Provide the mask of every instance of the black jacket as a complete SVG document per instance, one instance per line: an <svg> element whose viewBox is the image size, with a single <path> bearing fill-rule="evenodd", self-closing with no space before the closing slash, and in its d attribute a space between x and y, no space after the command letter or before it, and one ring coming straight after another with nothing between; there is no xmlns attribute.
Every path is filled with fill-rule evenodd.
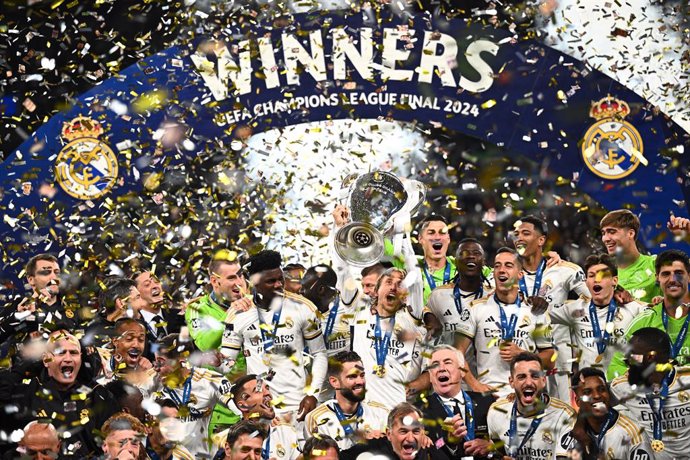
<svg viewBox="0 0 690 460"><path fill-rule="evenodd" d="M398 456L393 450L391 443L385 436L381 438L373 439L369 440L365 443L357 444L349 449L340 452L339 459L342 460L356 460L359 455L366 452L375 455L381 455L392 460L399 460ZM430 452L426 449L420 450L415 458L417 460L431 460Z"/></svg>
<svg viewBox="0 0 690 460"><path fill-rule="evenodd" d="M418 402L418 407L422 410L427 432L435 447L430 449L431 457L434 460L456 460L465 456L462 443L458 444L454 453L448 445L448 432L443 430L441 422L448 416L438 397L434 392L426 396L426 403ZM492 396L474 392L468 392L469 397L472 399L474 405L475 433L476 438L488 438L487 414L490 406L495 400Z"/></svg>
<svg viewBox="0 0 690 460"><path fill-rule="evenodd" d="M92 371L83 366L74 385L66 390L59 389L44 367L38 374L31 375L31 371L17 369L0 372L0 407L13 408L12 412L3 416L3 426L6 431L23 428L28 422L35 420L52 423L60 433L68 429L71 433L71 437L63 440L63 449L72 445L71 458L85 458L90 453L100 450L95 438L95 434L107 419L118 410L111 393L101 386L91 384Z"/></svg>

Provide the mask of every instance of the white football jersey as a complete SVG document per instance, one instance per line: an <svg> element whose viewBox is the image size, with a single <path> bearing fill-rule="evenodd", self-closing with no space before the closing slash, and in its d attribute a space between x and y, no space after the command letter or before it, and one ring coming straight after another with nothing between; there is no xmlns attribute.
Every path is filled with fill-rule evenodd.
<svg viewBox="0 0 690 460"><path fill-rule="evenodd" d="M550 397L542 416L538 428L519 450L514 460L555 460L557 456L567 456L570 449L572 449L573 441L570 433L576 421L576 414L573 408L557 398ZM504 443L507 451L510 441L510 426L513 401L508 399L500 399L491 406L488 412L487 421L490 438L495 441L500 441ZM517 433L516 440L518 444L522 443L535 417L524 417L517 413Z"/></svg>
<svg viewBox="0 0 690 460"><path fill-rule="evenodd" d="M469 311L468 307L471 302L489 294L492 289L487 283L484 283L480 291L474 292L459 291L459 306L456 302L454 292L455 286L453 282L439 287L432 291L427 303L427 308L436 316L443 326L443 331L440 337L435 340L435 344L442 344L455 345L456 335L459 330L459 324L467 321L469 317Z"/></svg>
<svg viewBox="0 0 690 460"><path fill-rule="evenodd" d="M225 377L218 373L204 368L193 368L192 374L190 399L187 405L182 404L178 417L182 424L182 430L185 436L178 442L190 451L195 457L212 456L210 448L210 435L207 430L214 407L218 402L227 405L231 399L231 384ZM159 391L160 396L184 403L184 388L181 384L180 388L172 389L167 388Z"/></svg>
<svg viewBox="0 0 690 460"><path fill-rule="evenodd" d="M296 460L300 455L299 445L297 432L293 426L285 423L281 423L270 427L270 435L265 440L263 446L265 450L268 445L269 459L284 460Z"/></svg>
<svg viewBox="0 0 690 460"><path fill-rule="evenodd" d="M579 368L590 367L597 367L605 372L616 350L625 344L625 332L635 316L645 309L645 305L635 301L617 307L612 324L607 326L608 307L596 308L601 334L609 330L609 340L603 354L600 356L596 345L598 340L594 333L589 311L591 299L585 295L576 300L568 301L560 307L552 309L550 316L552 324L561 324L569 327L579 356Z"/></svg>
<svg viewBox="0 0 690 460"><path fill-rule="evenodd" d="M496 390L498 395L502 397L513 391L508 384L510 373L510 364L501 359L499 346L501 342L501 323L499 306L492 295L472 302L469 307L469 315L468 320L459 324L459 332L472 339L476 352L477 378L481 383L489 385ZM507 319L516 314L517 320L513 342L522 349L533 352L552 347L550 321L547 314L535 316L531 311L531 307L523 301L518 309L517 304L503 305Z"/></svg>
<svg viewBox="0 0 690 460"><path fill-rule="evenodd" d="M562 261L557 264L544 270L541 285L538 292L534 293L534 285L536 278L536 272L534 273L523 270L523 274L528 296L537 295L546 299L549 305L549 313L560 307L566 302L571 291L580 296L588 296L589 292L585 283L585 274L581 267L571 262ZM552 337L557 353L555 364L560 372L549 378L549 393L565 401L570 400L570 378L568 373L572 366L573 349L568 345L573 342L569 329L564 325L552 324Z"/></svg>
<svg viewBox="0 0 690 460"><path fill-rule="evenodd" d="M339 420L333 407L337 402L334 398L320 405L306 416L304 427L304 440L308 439L316 434L327 435L336 440L341 451L352 447L356 442L356 440L346 435L343 425ZM387 425L388 409L379 403L373 402L368 403L363 401L360 405L362 409L362 416L350 424L355 432L368 430L385 432ZM354 415L347 420L349 420L356 417Z"/></svg>
<svg viewBox="0 0 690 460"><path fill-rule="evenodd" d="M242 313L229 309L220 352L231 358L235 358L241 348L247 361L247 373L252 374L267 374L266 379L273 393L276 412L280 414L296 411L305 395L307 380L304 351L307 345L313 358L311 387L316 390L323 386L327 368L327 357L321 329L321 318L315 306L307 298L286 292L274 298L270 310L254 308ZM273 340L273 344L269 351L264 350L264 338ZM273 324L274 314L280 310L280 315L275 328ZM262 336L262 322L265 329Z"/></svg>
<svg viewBox="0 0 690 460"><path fill-rule="evenodd" d="M366 382L367 388L366 401L380 403L390 410L397 404L406 401L405 383L412 381L421 374L422 356L422 341L425 333L424 329L406 308L401 308L392 318L380 318L381 332L389 331L393 328L387 350L385 362L385 373L382 377L375 374L377 366L375 327L377 315L372 314L370 310L363 310L358 313L352 326L352 349L361 357L366 374ZM402 333L407 337L401 337Z"/></svg>
<svg viewBox="0 0 690 460"><path fill-rule="evenodd" d="M608 428L605 434L600 447L600 453L608 460L652 460L650 453L649 441L643 428L638 427L634 421L619 412L612 426ZM593 440L596 441L596 437L590 434Z"/></svg>
<svg viewBox="0 0 690 460"><path fill-rule="evenodd" d="M662 414L662 439L665 449L661 452L651 452L654 459L665 460L688 458L690 451L690 390L690 367L675 367L676 373L669 387L669 392L664 404ZM628 372L611 381L611 391L621 403L628 417L636 421L637 425L643 427L649 440L653 440L653 412L644 390L632 388L628 381Z"/></svg>

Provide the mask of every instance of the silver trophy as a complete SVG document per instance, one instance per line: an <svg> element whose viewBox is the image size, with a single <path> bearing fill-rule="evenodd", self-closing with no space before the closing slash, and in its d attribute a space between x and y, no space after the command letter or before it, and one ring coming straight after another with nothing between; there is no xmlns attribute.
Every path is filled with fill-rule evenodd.
<svg viewBox="0 0 690 460"><path fill-rule="evenodd" d="M347 189L347 202L352 222L339 229L335 236L335 251L345 261L354 266L365 267L377 263L384 254L384 234L392 230L399 233L403 230L393 228L397 216L406 213L413 215L425 200L426 188L421 182L414 180L402 180L390 172L375 171L357 176L348 176L343 182L343 187Z"/></svg>

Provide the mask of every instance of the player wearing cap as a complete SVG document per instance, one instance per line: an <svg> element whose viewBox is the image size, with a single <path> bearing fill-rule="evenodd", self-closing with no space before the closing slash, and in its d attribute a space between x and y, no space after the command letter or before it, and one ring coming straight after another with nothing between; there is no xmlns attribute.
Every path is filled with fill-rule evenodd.
<svg viewBox="0 0 690 460"><path fill-rule="evenodd" d="M254 288L254 304L258 307L242 312L229 310L220 352L231 361L235 359L242 348L247 361L247 372L264 376L275 393L283 398L275 407L280 415L286 412L298 412L300 420L317 405L317 399L313 394L323 386L327 369L327 356L322 333L320 316L315 306L302 296L284 292L280 253L264 250L251 257L246 267ZM313 357L311 387L307 389L307 374L303 352L306 345Z"/></svg>
<svg viewBox="0 0 690 460"><path fill-rule="evenodd" d="M495 442L504 445L501 449L514 460L550 460L568 457L573 443L570 432L575 422L575 410L556 398L550 397L545 393L546 379L540 357L533 353L520 353L511 361L509 381L514 393L511 398L501 399L492 405L488 413L487 420L490 438Z"/></svg>
<svg viewBox="0 0 690 460"><path fill-rule="evenodd" d="M465 376L465 381L472 390L478 392L495 391L503 397L511 391L507 383L510 375L510 361L523 351L537 351L546 367L552 365L553 350L548 315L535 315L532 311L532 306L527 304L518 293L518 282L522 275L520 259L516 251L509 248L500 248L496 255L494 265L494 278L497 286L494 294L470 303L468 320L459 325L460 338L457 345L463 353L467 352L470 342L474 344L478 378L469 369Z"/></svg>

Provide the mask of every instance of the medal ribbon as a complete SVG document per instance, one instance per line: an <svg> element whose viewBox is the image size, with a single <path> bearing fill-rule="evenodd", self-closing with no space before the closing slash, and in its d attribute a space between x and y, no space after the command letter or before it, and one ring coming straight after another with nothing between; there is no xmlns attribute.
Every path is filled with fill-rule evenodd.
<svg viewBox="0 0 690 460"><path fill-rule="evenodd" d="M334 405L333 409L344 431L346 436L352 436L354 433L357 426L363 415L363 407L361 403L359 404L356 412L354 416L354 423L351 422L353 420L348 418L337 402ZM348 420L351 421L347 423L342 423ZM356 426L353 429L353 423Z"/></svg>
<svg viewBox="0 0 690 460"><path fill-rule="evenodd" d="M432 291L436 288L436 283L433 277L429 272L427 263L425 261L423 269L423 272L429 286ZM451 265L446 259L446 264L444 270L443 280L443 284L449 283L451 279L450 275L451 271Z"/></svg>
<svg viewBox="0 0 690 460"><path fill-rule="evenodd" d="M454 287L453 291L453 295L456 308L459 316L462 312L463 308L462 307L462 295L460 289L460 275L458 274ZM474 293L476 299L483 297L483 286L480 285L479 290Z"/></svg>
<svg viewBox="0 0 690 460"><path fill-rule="evenodd" d="M474 405L471 399L467 393L463 389L462 391L465 408L465 414L463 418L467 429L467 432L465 436L466 441L471 441L475 439L475 427L476 425L474 417ZM437 393L438 400L446 412L447 416L452 418L455 414L441 399Z"/></svg>
<svg viewBox="0 0 690 460"><path fill-rule="evenodd" d="M655 395L649 392L646 396L651 409L652 409L653 421L653 440L661 441L663 436L662 429L663 408L669 393L669 385L673 380L675 376L675 369L674 369L663 378L661 390L659 395ZM658 400L658 407L655 407L654 400Z"/></svg>
<svg viewBox="0 0 690 460"><path fill-rule="evenodd" d="M272 334L268 337L266 330L268 326L264 323L260 312L257 309L257 314L260 324L260 330L264 347L264 352L268 352L273 347L274 343L274 339L276 335L282 311L282 305L278 310L274 312L271 324L273 328Z"/></svg>
<svg viewBox="0 0 690 460"><path fill-rule="evenodd" d="M270 444L271 428L269 425L268 429L267 436L264 442L261 453L262 460L269 460L270 456Z"/></svg>
<svg viewBox="0 0 690 460"><path fill-rule="evenodd" d="M191 395L192 383L192 379L194 371L194 368L192 368L189 376L185 381L183 385L182 399L181 400L176 391L168 387L163 388L169 395L172 400L180 407L187 406L189 402Z"/></svg>
<svg viewBox="0 0 690 460"><path fill-rule="evenodd" d="M674 360L679 353L682 347L688 332L688 327L690 323L690 313L688 313L682 327L677 336L675 341L672 345L672 352L671 356ZM662 302L661 311L663 324L666 332L669 333L668 321L668 316Z"/></svg>
<svg viewBox="0 0 690 460"><path fill-rule="evenodd" d="M510 422L509 435L509 455L512 457L517 458L519 450L521 449L534 434L542 421L544 410L535 415L527 432L518 446L516 446L517 432L517 399L513 405Z"/></svg>
<svg viewBox="0 0 690 460"><path fill-rule="evenodd" d="M611 424L618 415L618 413L614 408L610 408L606 419L604 423L601 428L601 431L597 434L590 432L590 436L594 438L597 446L600 452L601 452L603 440L604 440L606 432L610 428Z"/></svg>
<svg viewBox="0 0 690 460"><path fill-rule="evenodd" d="M329 338L333 330L338 310L340 298L338 293L335 299L334 303L329 313L325 327L324 332L324 338L327 343Z"/></svg>
<svg viewBox="0 0 690 460"><path fill-rule="evenodd" d="M374 332L375 338L374 344L375 348L377 364L379 366L384 366L392 333L395 325L395 316L392 317L389 324L389 329L384 333L381 328L380 317L378 313L376 313L376 323Z"/></svg>
<svg viewBox="0 0 690 460"><path fill-rule="evenodd" d="M613 321L617 308L614 298L612 298L609 304L606 319L606 323L604 328L603 335L601 329L597 312L597 308L593 302L590 302L589 309L589 314L594 336L596 339L596 346L599 354L603 354L608 344L610 334L606 328L607 325Z"/></svg>
<svg viewBox="0 0 690 460"><path fill-rule="evenodd" d="M535 274L535 279L533 287L531 296L537 296L539 293L541 287L543 274L545 270L546 266L546 261L543 257L539 265ZM519 281L519 289L526 297L530 297L526 283L524 275Z"/></svg>
<svg viewBox="0 0 690 460"><path fill-rule="evenodd" d="M512 340L515 334L515 332L518 316L517 314L511 314L510 320L508 320L504 309L496 294L494 294L494 299L497 304L499 308L501 327L501 338L504 340ZM519 293L517 297L516 303L518 310L520 309L521 301Z"/></svg>

